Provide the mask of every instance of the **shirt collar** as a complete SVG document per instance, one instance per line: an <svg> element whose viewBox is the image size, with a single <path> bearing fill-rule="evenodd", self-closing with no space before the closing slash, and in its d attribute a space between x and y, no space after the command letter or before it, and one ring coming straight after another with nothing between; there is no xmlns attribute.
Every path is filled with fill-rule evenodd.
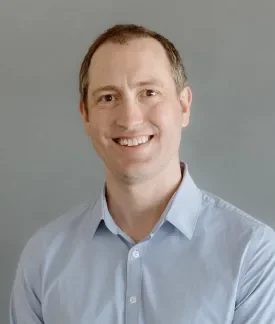
<svg viewBox="0 0 275 324"><path fill-rule="evenodd" d="M181 161L181 168L183 175L180 185L170 201L165 212L165 220L169 222L173 225L180 231L190 240L193 235L201 206L202 195L200 190L196 185L190 175L189 172L187 163ZM91 208L93 227L92 234L93 236L100 222L104 221L109 230L115 234L119 234L120 232L108 211L105 195L105 185L101 190L100 197L95 202Z"/></svg>
<svg viewBox="0 0 275 324"><path fill-rule="evenodd" d="M192 178L189 172L187 163L181 161L181 166L183 177L180 185L173 197L171 203L170 207L167 212L166 216L166 220L172 224L186 236L190 240L193 236L201 207L202 195L201 190L197 187Z"/></svg>

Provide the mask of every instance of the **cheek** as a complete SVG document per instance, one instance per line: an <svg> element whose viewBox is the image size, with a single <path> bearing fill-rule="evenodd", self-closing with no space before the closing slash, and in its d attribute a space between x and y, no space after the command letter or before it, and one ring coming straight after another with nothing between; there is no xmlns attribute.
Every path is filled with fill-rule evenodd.
<svg viewBox="0 0 275 324"><path fill-rule="evenodd" d="M90 133L89 135L91 139L92 144L95 150L99 156L100 156L103 160L106 152L106 147L108 146L108 142L107 144L106 139L103 134L103 127L99 127L101 126L97 123L91 123L90 126Z"/></svg>
<svg viewBox="0 0 275 324"><path fill-rule="evenodd" d="M90 135L92 142L93 145L98 154L103 158L103 156L109 149L110 144L109 129L110 131L109 123L107 123L106 119L104 122L102 118L100 120L98 119L94 119L90 124Z"/></svg>
<svg viewBox="0 0 275 324"><path fill-rule="evenodd" d="M169 130L174 131L172 130L177 131L177 129L181 130L182 117L180 104L176 101L168 101L164 102L164 101L156 104L151 111L151 119L160 130L161 131L167 131Z"/></svg>
<svg viewBox="0 0 275 324"><path fill-rule="evenodd" d="M106 118L100 114L95 114L95 113L90 115L89 132L90 136L94 138L95 139L101 138L106 133L107 125Z"/></svg>

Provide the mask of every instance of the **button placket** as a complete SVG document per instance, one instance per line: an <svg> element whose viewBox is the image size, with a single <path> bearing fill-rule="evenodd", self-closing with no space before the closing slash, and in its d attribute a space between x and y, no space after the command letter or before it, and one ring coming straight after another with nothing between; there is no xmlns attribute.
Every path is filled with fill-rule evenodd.
<svg viewBox="0 0 275 324"><path fill-rule="evenodd" d="M134 250L132 254L135 259L138 258L139 258L140 254L138 250Z"/></svg>
<svg viewBox="0 0 275 324"><path fill-rule="evenodd" d="M132 298L131 296L129 300L131 304L135 304L137 301L136 297L134 296L132 296Z"/></svg>
<svg viewBox="0 0 275 324"><path fill-rule="evenodd" d="M138 314L140 310L140 306L139 304L141 293L141 281L142 265L141 261L142 249L142 243L139 244L130 249L128 256L127 271L127 278L126 301L126 323L138 324L138 318L139 318Z"/></svg>

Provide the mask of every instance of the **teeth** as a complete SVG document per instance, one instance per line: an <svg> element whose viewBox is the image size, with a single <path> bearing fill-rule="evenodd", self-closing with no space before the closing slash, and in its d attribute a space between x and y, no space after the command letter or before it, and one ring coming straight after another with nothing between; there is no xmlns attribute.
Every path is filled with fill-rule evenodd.
<svg viewBox="0 0 275 324"><path fill-rule="evenodd" d="M119 139L118 142L120 145L127 146L136 146L140 144L144 144L149 141L150 136L142 136L137 138L131 139Z"/></svg>

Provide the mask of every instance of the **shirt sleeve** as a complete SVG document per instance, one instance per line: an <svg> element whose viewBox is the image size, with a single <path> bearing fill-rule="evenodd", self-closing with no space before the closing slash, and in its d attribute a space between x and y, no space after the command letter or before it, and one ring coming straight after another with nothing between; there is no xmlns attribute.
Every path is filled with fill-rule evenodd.
<svg viewBox="0 0 275 324"><path fill-rule="evenodd" d="M236 303L233 324L275 324L275 233L273 229L265 225L259 227L254 233L249 249L250 249L249 258L244 276L241 280L239 292Z"/></svg>
<svg viewBox="0 0 275 324"><path fill-rule="evenodd" d="M41 303L33 286L27 279L25 275L24 270L21 263L19 263L16 274L10 299L10 308L9 312L10 320L10 324L42 324L44 323L42 318ZM34 277L34 281L38 280Z"/></svg>
<svg viewBox="0 0 275 324"><path fill-rule="evenodd" d="M41 231L37 231L29 240L22 251L16 272L11 294L10 299L10 305L9 312L10 324L44 324L42 313L41 301L42 281L42 261L44 257L44 237Z"/></svg>

